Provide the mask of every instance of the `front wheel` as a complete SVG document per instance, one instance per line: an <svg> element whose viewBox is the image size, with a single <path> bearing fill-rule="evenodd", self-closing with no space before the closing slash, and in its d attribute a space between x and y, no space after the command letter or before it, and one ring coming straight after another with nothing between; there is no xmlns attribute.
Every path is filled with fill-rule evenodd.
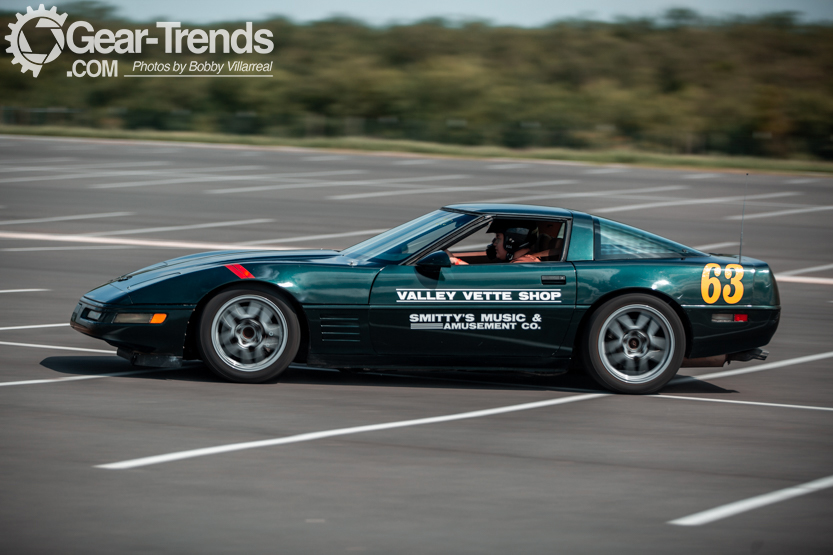
<svg viewBox="0 0 833 555"><path fill-rule="evenodd" d="M588 373L601 385L616 392L638 394L653 393L663 387L676 373L681 365L685 350L685 333L679 317L669 305L650 295L630 294L615 298L602 305L591 317L584 345Z"/></svg>
<svg viewBox="0 0 833 555"><path fill-rule="evenodd" d="M300 345L300 328L297 315L290 305L264 288L231 289L220 293L206 304L199 323L199 341L201 358L214 372L231 381L243 383L259 383L274 378L285 370L294 358Z"/></svg>

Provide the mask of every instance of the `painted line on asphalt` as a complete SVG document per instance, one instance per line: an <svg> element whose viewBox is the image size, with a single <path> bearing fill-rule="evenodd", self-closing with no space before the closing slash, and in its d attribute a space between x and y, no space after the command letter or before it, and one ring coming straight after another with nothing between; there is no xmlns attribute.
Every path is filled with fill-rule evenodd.
<svg viewBox="0 0 833 555"><path fill-rule="evenodd" d="M608 168L603 168L588 170L582 173L586 175L600 175L618 173L626 172L627 170L623 168L613 167Z"/></svg>
<svg viewBox="0 0 833 555"><path fill-rule="evenodd" d="M392 163L394 165L414 165L433 164L437 162L436 160L432 159L408 159L406 160L399 160Z"/></svg>
<svg viewBox="0 0 833 555"><path fill-rule="evenodd" d="M833 351L828 352L805 356L776 362L761 364L750 367L732 370L716 372L695 376L682 376L673 378L668 385L673 385L698 381L703 381L764 371L826 359L833 358Z"/></svg>
<svg viewBox="0 0 833 555"><path fill-rule="evenodd" d="M13 293L34 292L41 292L52 291L49 289L11 289L9 290L0 290L0 294L5 293Z"/></svg>
<svg viewBox="0 0 833 555"><path fill-rule="evenodd" d="M771 403L722 399L694 397L682 396L671 394L661 395L661 394L647 396L650 397L667 399L671 398L685 400L711 402L733 404L758 406L780 408L787 408L833 412L833 408L827 407Z"/></svg>
<svg viewBox="0 0 833 555"><path fill-rule="evenodd" d="M391 191L385 191L332 196L328 197L328 200L345 200L394 196L438 193L459 192L479 192L493 190L514 189L555 185L565 185L578 183L576 180L565 180L554 180L494 185L478 186L437 187Z"/></svg>
<svg viewBox="0 0 833 555"><path fill-rule="evenodd" d="M598 390L573 388L555 387L540 386L524 384L517 384L501 382L496 382L472 379L466 379L442 378L434 376L420 376L408 374L363 372L357 375L370 375L388 377L398 377L415 379L429 381L439 381L468 384L474 384L498 386L505 388L526 389L561 392L590 393L598 393Z"/></svg>
<svg viewBox="0 0 833 555"><path fill-rule="evenodd" d="M833 278L819 278L800 276L782 276L776 275L777 282L805 283L807 284L833 285Z"/></svg>
<svg viewBox="0 0 833 555"><path fill-rule="evenodd" d="M681 178L686 179L693 179L697 180L702 179L709 179L713 178L718 177L718 174L710 173L700 173L698 174L689 174L681 176Z"/></svg>
<svg viewBox="0 0 833 555"><path fill-rule="evenodd" d="M119 238L101 237L90 237L78 235L68 235L37 233L11 232L0 232L0 238L43 241L69 242L94 244L127 245L152 247L211 250L246 250L267 249L267 247L257 247L238 244L226 244L195 242ZM272 250L285 250L289 247L277 247L271 247Z"/></svg>
<svg viewBox="0 0 833 555"><path fill-rule="evenodd" d="M500 203L519 202L523 201L549 199L579 198L605 196L609 197L617 195L628 194L651 193L674 191L689 188L686 186L677 185L675 186L667 186L632 189L625 189L598 191L572 192L553 193L533 195L518 197L509 197L483 200L480 202Z"/></svg>
<svg viewBox="0 0 833 555"><path fill-rule="evenodd" d="M0 221L0 225L13 225L39 223L44 223L79 220L133 216L135 212L111 212L109 213L103 213L85 214L66 216L43 218L28 219L8 220L4 220Z"/></svg>
<svg viewBox="0 0 833 555"><path fill-rule="evenodd" d="M529 166L528 164L516 163L507 163L505 164L497 164L486 166L486 169L495 170L503 170L512 169L525 168Z"/></svg>
<svg viewBox="0 0 833 555"><path fill-rule="evenodd" d="M99 465L94 467L106 469L129 469L206 456L251 449L318 440L331 437L350 435L392 429L417 426L490 416L588 400L609 396L605 393L596 393L561 398L447 415L409 420L343 428L301 434L271 439L223 445L177 452Z"/></svg>
<svg viewBox="0 0 833 555"><path fill-rule="evenodd" d="M91 375L75 376L60 378L45 379L4 382L0 382L0 387L4 387L26 385L31 385L66 382L115 377L127 376L141 374L170 371L175 369L170 368L152 368L154 369L137 370L113 373Z"/></svg>
<svg viewBox="0 0 833 555"><path fill-rule="evenodd" d="M0 327L0 331L18 330L25 329L47 328L58 327L65 327L71 325L68 323L59 323L55 324L29 325L4 327Z"/></svg>
<svg viewBox="0 0 833 555"><path fill-rule="evenodd" d="M0 249L3 252L28 252L51 251L70 251L93 250L105 250L128 249L137 248L133 246L80 246L58 247L30 247L4 248Z"/></svg>
<svg viewBox="0 0 833 555"><path fill-rule="evenodd" d="M376 229L372 229L341 233L316 235L287 238L279 238L275 239L251 241L243 243L245 245L263 245L277 243L283 243L287 242L292 243L337 238L371 235L375 235L388 230L388 228L380 228Z"/></svg>
<svg viewBox="0 0 833 555"><path fill-rule="evenodd" d="M795 486L724 505L667 522L670 524L680 526L699 526L713 522L776 503L833 487L833 475Z"/></svg>
<svg viewBox="0 0 833 555"><path fill-rule="evenodd" d="M348 158L347 156L335 155L321 155L319 156L313 156L302 158L303 161L332 161L343 160Z"/></svg>
<svg viewBox="0 0 833 555"><path fill-rule="evenodd" d="M740 242L731 242L727 242L715 243L697 246L693 247L694 249L702 251L709 251L714 249L718 249L734 247L738 246Z"/></svg>
<svg viewBox="0 0 833 555"><path fill-rule="evenodd" d="M473 418L567 403L588 400L613 395L608 393L593 393L570 397L485 410L412 420L315 432L265 440L224 445L178 452L100 465L95 467L109 469L129 469L186 459L243 450L316 440L322 438L396 428ZM833 357L833 351L771 363L745 369L707 374L696 377L675 378L671 383L685 383L691 381L720 378L783 367Z"/></svg>
<svg viewBox="0 0 833 555"><path fill-rule="evenodd" d="M128 170L118 171L105 171L89 173L79 173L82 172L88 172L96 167L77 167L75 168L63 168L51 170L45 169L45 171L54 171L57 175L34 176L24 177L4 178L0 179L0 183L16 183L42 181L73 180L129 174L134 173ZM113 168L119 167L140 166L167 165L171 162L133 162L116 164L101 165L101 170L106 170L106 166ZM140 174L148 173L148 170L134 170Z"/></svg>
<svg viewBox="0 0 833 555"><path fill-rule="evenodd" d="M588 211L594 213L608 213L666 207L679 206L685 206L699 204L716 204L723 203L740 202L744 200L744 196L732 196L728 197L703 198L695 199L681 199L677 201L669 201L626 205L595 209ZM753 200L769 198L779 198L803 194L798 192L782 192L780 193L771 193L746 197L746 200ZM746 218L750 218L747 214Z"/></svg>
<svg viewBox="0 0 833 555"><path fill-rule="evenodd" d="M783 272L777 273L777 278L782 278L785 276L792 276L820 271L824 271L833 269L833 264L826 264L822 265L804 268Z"/></svg>
<svg viewBox="0 0 833 555"><path fill-rule="evenodd" d="M367 173L363 170L334 170L332 171L306 172L297 173L244 175L226 176L209 175L175 178L163 180L152 180L128 182L122 182L90 186L90 188L97 189L108 189L138 187L187 183L219 181L251 181L276 180L306 177L334 175L345 175ZM214 168L206 168L206 171L214 171Z"/></svg>
<svg viewBox="0 0 833 555"><path fill-rule="evenodd" d="M360 186L406 186L411 183L439 181L445 181L469 178L469 175L453 174L449 175L443 175L419 177L418 176L398 178L392 178L369 180L338 181L275 185L206 190L206 194L226 194L256 192L296 189L341 187Z"/></svg>
<svg viewBox="0 0 833 555"><path fill-rule="evenodd" d="M45 164L52 163L73 161L76 158L70 158L67 157L63 158L47 158L38 160L38 165L30 165L8 166L0 165L0 173L17 172L29 172L58 171L63 171L61 167L51 168L45 166Z"/></svg>
<svg viewBox="0 0 833 555"><path fill-rule="evenodd" d="M101 353L106 354L115 355L117 351L111 351L96 349L82 348L48 345L11 342L0 341L0 345L34 348L40 348L56 350L63 350L85 352Z"/></svg>
<svg viewBox="0 0 833 555"><path fill-rule="evenodd" d="M791 215L815 212L833 210L833 206L818 206L814 207L800 208L769 212L744 215L746 216L737 215L726 217L727 220L754 219L772 217L777 217L787 215Z"/></svg>
<svg viewBox="0 0 833 555"><path fill-rule="evenodd" d="M164 232L169 231L177 231L212 228L240 226L260 224L274 222L274 219L262 219L255 219L197 224L147 228L121 230L79 234L88 237L123 235Z"/></svg>

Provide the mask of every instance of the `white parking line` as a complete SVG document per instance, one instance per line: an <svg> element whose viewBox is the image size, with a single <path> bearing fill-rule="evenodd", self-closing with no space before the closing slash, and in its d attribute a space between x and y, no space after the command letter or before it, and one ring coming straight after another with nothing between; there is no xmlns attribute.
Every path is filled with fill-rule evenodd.
<svg viewBox="0 0 833 555"><path fill-rule="evenodd" d="M90 237L78 235L68 235L37 233L11 232L0 232L0 238L42 241L69 242L95 244L118 245L127 245L166 248L198 249L203 250L246 250L265 249L265 247L254 247L237 244L225 244L198 242L118 238L102 237ZM269 247L274 250L285 250L285 247Z"/></svg>
<svg viewBox="0 0 833 555"><path fill-rule="evenodd" d="M727 242L715 243L697 246L693 247L694 249L702 251L712 251L719 249L734 247L739 245L739 242L731 242Z"/></svg>
<svg viewBox="0 0 833 555"><path fill-rule="evenodd" d="M431 164L436 163L436 160L430 159L409 159L407 160L400 160L392 162L395 165L416 165Z"/></svg>
<svg viewBox="0 0 833 555"><path fill-rule="evenodd" d="M429 418L323 431L265 440L224 445L178 452L100 465L96 468L117 469L128 469L185 459L242 450L315 440L328 437L388 429L479 417L502 413L593 399L610 395L606 393L589 394L525 404ZM710 373L696 377L685 377L675 378L671 383L684 383L692 381L720 378L800 364L833 357L833 351L824 353L802 357L731 371Z"/></svg>
<svg viewBox="0 0 833 555"><path fill-rule="evenodd" d="M716 204L736 202L740 202L744 200L744 196L734 196L730 197L701 198L685 199L681 199L677 201L671 201L637 204L595 209L589 211L595 213L607 213L665 207L678 206L685 206L697 204ZM770 198L778 198L799 195L803 193L793 192L783 192L758 195L746 197L747 200L752 200ZM747 214L746 219L750 218ZM741 219L739 215L737 219Z"/></svg>
<svg viewBox="0 0 833 555"><path fill-rule="evenodd" d="M54 217L30 219L8 220L0 221L0 225L14 225L38 223L44 223L64 221L120 217L124 217L134 215L134 212L112 212L110 213L101 213Z"/></svg>
<svg viewBox="0 0 833 555"><path fill-rule="evenodd" d="M148 228L132 229L80 234L87 237L124 235L162 232L224 227L241 226L268 223L276 221L272 219L260 219L256 219L221 222L216 222L176 226L172 226Z"/></svg>
<svg viewBox="0 0 833 555"><path fill-rule="evenodd" d="M776 275L777 281L782 282L802 283L807 284L833 285L833 278L820 278L800 276L780 276Z"/></svg>
<svg viewBox="0 0 833 555"><path fill-rule="evenodd" d="M50 289L13 289L11 290L0 290L0 294L5 293L13 293L34 292L43 292L50 291Z"/></svg>
<svg viewBox="0 0 833 555"><path fill-rule="evenodd" d="M833 269L833 264L826 264L822 265L804 268L784 272L780 272L776 275L779 279L785 276L792 276L809 273L820 271L824 271Z"/></svg>
<svg viewBox="0 0 833 555"><path fill-rule="evenodd" d="M306 157L301 160L305 161L332 161L343 160L347 158L346 156L332 155L323 155L319 156L314 156Z"/></svg>
<svg viewBox="0 0 833 555"><path fill-rule="evenodd" d="M387 231L387 228L373 229L341 233L304 236L288 238L279 238L275 239L251 241L243 243L245 245L261 245L277 243L293 243L311 241L326 239L347 237L373 235Z"/></svg>
<svg viewBox="0 0 833 555"><path fill-rule="evenodd" d="M792 487L783 489L721 506L705 511L670 521L669 524L681 526L698 526L733 516L779 502L825 489L833 486L833 475L828 477L816 480Z"/></svg>
<svg viewBox="0 0 833 555"><path fill-rule="evenodd" d="M763 371L827 359L828 358L833 358L833 351L822 353L774 362L762 364L740 369L709 373L697 376L684 376L676 377L668 383L672 385L697 381L703 381Z"/></svg>
<svg viewBox="0 0 833 555"><path fill-rule="evenodd" d="M479 192L491 190L516 189L522 188L572 184L577 183L575 180L551 180L534 182L479 186L434 187L427 188L399 190L397 191L387 191L341 195L326 197L330 200L345 200L391 196L395 196L425 194L454 192Z"/></svg>
<svg viewBox="0 0 833 555"><path fill-rule="evenodd" d="M6 178L0 179L0 183L16 183L42 181L71 180L112 175L120 175L127 171L106 171L90 173L83 173L95 168L97 166L81 167L56 168L44 168L44 171L53 171L56 175L37 176ZM149 166L170 164L170 162L134 162L130 163L124 163L100 165L101 169L121 167L140 166L144 167ZM136 172L147 173L147 170L135 170Z"/></svg>
<svg viewBox="0 0 833 555"><path fill-rule="evenodd" d="M787 408L833 412L833 408L827 407L810 406L759 402L745 401L725 399L706 398L682 396L671 394L658 394L646 396L648 397L668 399L674 399L722 403L768 407L781 408Z"/></svg>
<svg viewBox="0 0 833 555"><path fill-rule="evenodd" d="M35 348L39 348L55 350L63 350L85 352L101 353L106 354L115 355L116 351L111 351L96 349L82 348L48 345L11 342L0 341L0 345Z"/></svg>
<svg viewBox="0 0 833 555"><path fill-rule="evenodd" d="M0 166L0 173L15 172L30 172L28 171L36 172L51 171L53 170L44 164L50 163L65 162L74 160L74 158L47 158L38 160L38 165L20 166ZM61 168L54 168L57 170Z"/></svg>
<svg viewBox="0 0 833 555"><path fill-rule="evenodd" d="M697 174L689 174L681 176L684 179L693 179L697 180L702 179L709 179L713 178L718 177L718 174L708 173L701 173Z"/></svg>
<svg viewBox="0 0 833 555"><path fill-rule="evenodd" d="M232 176L203 175L183 177L161 180L152 180L128 182L122 182L89 186L90 188L97 189L110 189L119 188L142 187L147 186L219 181L267 181L284 180L292 178L334 175L345 175L367 173L362 170L336 170L332 171L308 172L277 174L238 175ZM214 171L215 168L206 168L205 171Z"/></svg>
<svg viewBox="0 0 833 555"><path fill-rule="evenodd" d="M668 186L633 189L623 189L599 191L571 192L552 193L517 197L508 197L484 200L480 202L502 203L509 202L519 202L532 200L577 198L605 196L611 197L616 195L663 192L687 189L687 186L676 185L678 186Z"/></svg>
<svg viewBox="0 0 833 555"><path fill-rule="evenodd" d="M134 246L127 246L124 245L120 246L80 246L50 247L27 247L5 248L0 249L3 252L30 252L53 251L73 251L96 250L105 250L128 249L137 248Z"/></svg>
<svg viewBox="0 0 833 555"><path fill-rule="evenodd" d="M66 327L70 325L69 323L58 323L56 324L28 325L18 326L4 327L0 327L0 331L18 330L25 329L47 328L58 327Z"/></svg>
<svg viewBox="0 0 833 555"><path fill-rule="evenodd" d="M600 168L596 169L588 170L583 173L587 175L600 175L617 173L621 173L626 171L628 171L622 168Z"/></svg>
<svg viewBox="0 0 833 555"><path fill-rule="evenodd" d="M4 387L26 385L31 385L77 381L115 377L127 376L141 374L170 371L175 369L170 368L151 368L153 369L135 370L122 372L102 374L91 375L73 376L61 378L4 382L0 382L0 387Z"/></svg>
<svg viewBox="0 0 833 555"><path fill-rule="evenodd" d="M818 179L793 179L785 182L785 183L790 184L806 184L813 183L818 181Z"/></svg>
<svg viewBox="0 0 833 555"><path fill-rule="evenodd" d="M816 207L799 208L769 212L745 215L745 219L754 219L772 217L778 217L786 215L793 215L798 214L833 210L833 206L814 206ZM743 215L735 215L726 217L727 220L738 220L742 219Z"/></svg>
<svg viewBox="0 0 833 555"><path fill-rule="evenodd" d="M183 451L100 465L95 468L114 469L129 469L186 459L244 450L317 440L325 438L369 432L461 420L534 409L605 397L609 395L605 393L595 393L494 408L441 416L336 429L264 440L222 445L213 447Z"/></svg>
<svg viewBox="0 0 833 555"><path fill-rule="evenodd" d="M512 163L508 163L506 164L497 164L486 166L486 169L497 170L515 169L528 167L528 164Z"/></svg>
<svg viewBox="0 0 833 555"><path fill-rule="evenodd" d="M204 193L211 194L226 194L256 192L280 190L318 188L359 186L383 186L397 184L406 184L414 182L424 182L454 180L468 178L469 175L453 174L451 175L444 175L420 177L415 176L411 177L381 179L308 183L275 185L208 190Z"/></svg>

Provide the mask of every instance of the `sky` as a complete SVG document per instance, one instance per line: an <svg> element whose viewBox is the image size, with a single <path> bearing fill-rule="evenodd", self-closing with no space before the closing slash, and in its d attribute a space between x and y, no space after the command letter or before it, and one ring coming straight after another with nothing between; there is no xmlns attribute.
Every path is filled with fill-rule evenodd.
<svg viewBox="0 0 833 555"><path fill-rule="evenodd" d="M559 0L420 0L416 2L397 2L389 0L248 0L241 2L232 2L228 0L108 0L107 4L118 7L120 15L139 21L160 21L165 20L204 23L215 21L254 21L274 15L285 16L296 22L314 21L336 16L347 16L375 25L385 25L393 23L407 23L431 17L444 17L454 21L475 19L488 21L493 24L532 27L543 25L554 20L575 17L612 21L618 16L633 17L656 16L673 7L685 7L707 16L744 15L751 16L780 11L796 11L801 13L803 21L833 21L833 0L677 0L583 0L579 2ZM0 0L0 10L25 13L27 6L37 7L43 0ZM46 10L55 5L62 11L62 2L45 2Z"/></svg>

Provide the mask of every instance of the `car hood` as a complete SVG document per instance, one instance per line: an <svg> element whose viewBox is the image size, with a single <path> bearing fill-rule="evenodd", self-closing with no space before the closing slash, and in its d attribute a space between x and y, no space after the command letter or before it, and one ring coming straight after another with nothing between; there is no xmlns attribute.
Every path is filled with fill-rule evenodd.
<svg viewBox="0 0 833 555"><path fill-rule="evenodd" d="M123 290L148 281L184 273L203 268L230 264L319 262L331 260L333 264L342 265L347 263L339 256L339 252L334 250L317 250L244 250L224 251L193 254L161 262L121 276L108 282L118 288Z"/></svg>

